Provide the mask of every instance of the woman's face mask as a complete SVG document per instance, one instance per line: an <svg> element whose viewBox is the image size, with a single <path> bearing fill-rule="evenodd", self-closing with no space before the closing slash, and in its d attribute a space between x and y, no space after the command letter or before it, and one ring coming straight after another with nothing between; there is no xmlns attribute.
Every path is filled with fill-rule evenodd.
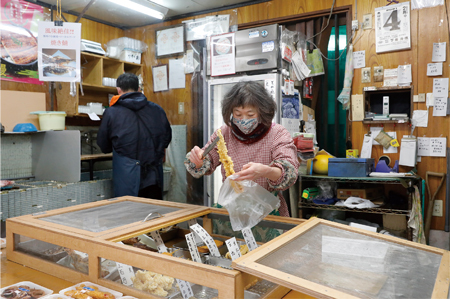
<svg viewBox="0 0 450 299"><path fill-rule="evenodd" d="M232 121L244 134L248 134L255 130L259 123L258 120L258 114L256 109L252 107L241 107L237 108L234 108L233 113Z"/></svg>

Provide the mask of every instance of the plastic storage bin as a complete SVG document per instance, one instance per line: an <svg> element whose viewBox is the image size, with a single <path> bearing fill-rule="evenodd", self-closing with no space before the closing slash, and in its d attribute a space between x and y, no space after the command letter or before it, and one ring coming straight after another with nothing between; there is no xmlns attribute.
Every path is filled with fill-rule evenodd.
<svg viewBox="0 0 450 299"><path fill-rule="evenodd" d="M52 130L64 130L65 128L65 121L66 113L62 111L38 111L34 112L30 112L30 114L37 114L39 118L39 123L40 129L41 131Z"/></svg>
<svg viewBox="0 0 450 299"><path fill-rule="evenodd" d="M374 169L374 158L330 158L328 161L328 176L341 177L367 177Z"/></svg>

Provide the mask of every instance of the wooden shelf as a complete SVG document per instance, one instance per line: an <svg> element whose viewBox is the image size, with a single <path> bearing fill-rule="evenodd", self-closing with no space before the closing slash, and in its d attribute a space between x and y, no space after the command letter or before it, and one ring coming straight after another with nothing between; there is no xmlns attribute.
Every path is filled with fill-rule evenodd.
<svg viewBox="0 0 450 299"><path fill-rule="evenodd" d="M83 90L91 90L108 92L113 93L117 93L117 91L116 87L106 86L102 86L91 84L84 83L82 84Z"/></svg>

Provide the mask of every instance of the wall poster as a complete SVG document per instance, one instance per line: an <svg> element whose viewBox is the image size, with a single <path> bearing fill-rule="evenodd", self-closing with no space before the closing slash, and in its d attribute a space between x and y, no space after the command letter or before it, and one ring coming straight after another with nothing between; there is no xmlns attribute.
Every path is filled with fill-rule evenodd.
<svg viewBox="0 0 450 299"><path fill-rule="evenodd" d="M21 0L1 0L0 16L1 40L0 44L1 60L1 80L35 84L44 84L39 80L38 71L38 46L37 42L38 34L38 22L44 20L44 12L41 6Z"/></svg>
<svg viewBox="0 0 450 299"><path fill-rule="evenodd" d="M39 68L39 78L43 81L66 82L80 82L81 77L80 66L81 23L62 22L62 26L55 26L54 22L39 22L39 50L38 54Z"/></svg>
<svg viewBox="0 0 450 299"><path fill-rule="evenodd" d="M375 8L376 53L379 53L407 49L411 49L410 22L410 2L404 2L398 4Z"/></svg>

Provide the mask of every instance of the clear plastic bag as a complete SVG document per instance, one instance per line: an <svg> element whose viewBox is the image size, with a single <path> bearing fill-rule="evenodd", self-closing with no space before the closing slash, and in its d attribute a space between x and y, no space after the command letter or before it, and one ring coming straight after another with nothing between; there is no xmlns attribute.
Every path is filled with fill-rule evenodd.
<svg viewBox="0 0 450 299"><path fill-rule="evenodd" d="M233 181L234 176L232 175L226 179L219 192L218 203L227 209L230 216L230 220L233 231L239 231L246 228L252 228L257 224L271 212L279 207L280 203L279 199L253 181Z"/></svg>

